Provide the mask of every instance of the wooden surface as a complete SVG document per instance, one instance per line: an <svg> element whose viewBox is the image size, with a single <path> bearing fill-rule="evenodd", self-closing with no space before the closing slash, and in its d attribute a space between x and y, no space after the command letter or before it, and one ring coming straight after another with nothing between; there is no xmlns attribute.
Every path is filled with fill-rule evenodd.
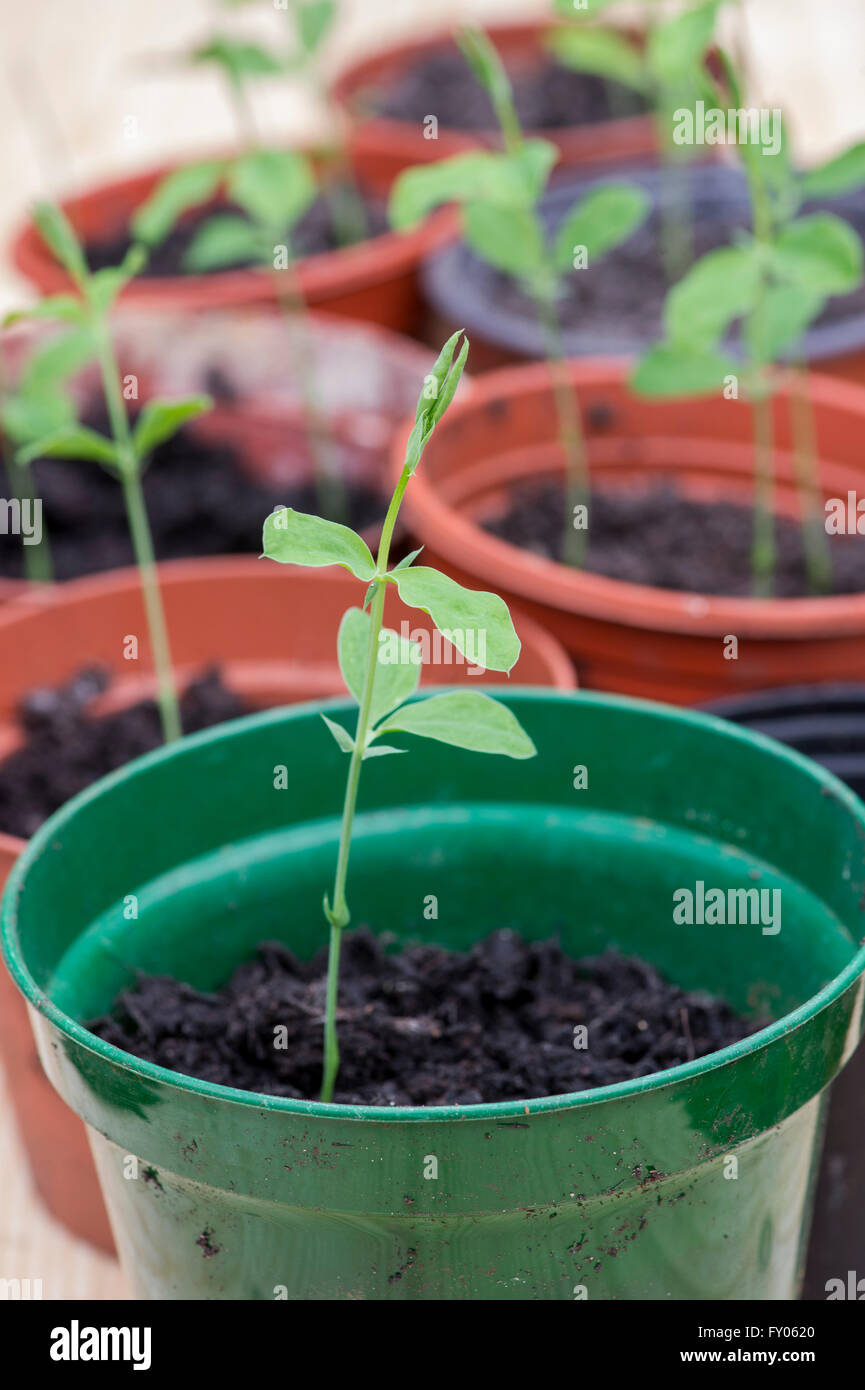
<svg viewBox="0 0 865 1390"><path fill-rule="evenodd" d="M215 14L221 26L270 32L281 22L268 0L226 17L212 0L40 0L36 3L0 0L3 57L0 61L0 244L4 244L32 198L84 185L106 174L231 143L232 125L217 78L183 70L173 57L201 36ZM798 156L806 163L826 156L865 132L865 3L855 0L749 0L759 101L786 108ZM41 1278L45 1299L100 1299L125 1295L117 1264L70 1237L42 1210L33 1192L0 1081L0 1278ZM343 0L346 21L330 56L335 65L346 55L433 25L470 17L492 21L550 11L544 0L444 0L436 7L423 0ZM320 127L321 119L300 90L274 82L256 96L257 113L265 133L302 136ZM28 291L0 259L0 311L20 303ZM730 22L741 24L738 9Z"/></svg>

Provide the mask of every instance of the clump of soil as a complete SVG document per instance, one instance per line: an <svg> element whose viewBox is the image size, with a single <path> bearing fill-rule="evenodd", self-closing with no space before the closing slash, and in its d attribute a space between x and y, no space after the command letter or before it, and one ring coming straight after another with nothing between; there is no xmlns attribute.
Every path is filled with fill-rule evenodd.
<svg viewBox="0 0 865 1390"><path fill-rule="evenodd" d="M150 699L107 715L95 716L91 711L92 702L109 687L109 677L105 671L95 667L81 671L64 686L31 691L20 707L20 725L24 741L19 749L0 763L0 831L28 839L47 818L81 790L135 758L162 745L162 732L157 703ZM209 670L191 683L181 695L180 709L183 732L189 734L248 713L245 703L224 685L217 670Z"/></svg>
<svg viewBox="0 0 865 1390"><path fill-rule="evenodd" d="M497 130L497 121L487 92L479 85L458 48L443 48L420 57L386 86L360 93L356 101L357 109L400 121L422 124L431 113L437 116L440 127L467 130ZM549 57L526 65L509 64L517 113L525 130L556 129L597 123L616 117L630 116L646 110L645 102L629 87L591 75L577 73Z"/></svg>
<svg viewBox="0 0 865 1390"><path fill-rule="evenodd" d="M703 993L685 992L667 982L647 963L612 952L582 960L569 959L555 940L528 942L510 930L495 931L465 954L423 944L388 953L385 941L363 928L347 935L343 945L339 1017L341 1063L335 1097L338 1102L380 1105L472 1104L555 1095L645 1076L727 1046L765 1025L737 1017L726 1003ZM135 1055L181 1073L228 1086L283 1097L316 1099L320 1088L326 952L303 964L281 943L268 942L219 991L207 994L167 976L145 976L118 997L112 1013L87 1025L99 1037ZM587 1048L575 1049L575 1027L587 1027ZM279 1028L288 1030L285 1048L274 1046Z"/></svg>
<svg viewBox="0 0 865 1390"><path fill-rule="evenodd" d="M263 519L279 504L316 514L320 509L313 484L269 485L250 476L234 448L185 428L155 451L144 475L143 487L157 558L163 560L210 555L260 554ZM121 487L115 478L91 461L55 459L38 460L33 466L36 495L43 500L43 531L49 540L55 576L61 581L134 563ZM348 525L361 530L382 516L383 503L376 491L347 482ZM17 578L23 574L20 537L0 533L0 575ZM334 445L343 477L351 462L352 446L347 441L337 440ZM300 477L309 456L309 446L300 429L296 441ZM94 428L104 428L105 423L90 411L87 418ZM0 469L2 495L11 496L4 472ZM279 462L287 468L289 459L287 452Z"/></svg>
<svg viewBox="0 0 865 1390"><path fill-rule="evenodd" d="M186 252L204 224L217 215L246 216L241 209L229 203L220 203L191 210L181 218L163 242L155 246L141 274L142 278L181 276L192 273L185 264ZM335 200L320 195L292 230L290 238L286 237L286 244L290 244L295 259L339 250L346 244L340 234L334 211ZM126 228L107 236L88 241L85 248L90 266L94 270L120 264L132 241ZM363 198L364 218L369 237L379 235L387 230L387 221L384 211L378 202ZM219 268L223 271L251 268L261 264L251 257L239 257Z"/></svg>
<svg viewBox="0 0 865 1390"><path fill-rule="evenodd" d="M627 582L701 594L746 597L752 594L751 546L754 514L748 507L728 502L704 502L685 497L668 484L643 491L593 491L588 508L588 545L585 568L593 573ZM565 517L565 493L558 482L514 490L507 513L486 522L486 530L511 544L555 560L561 560ZM789 518L776 517L777 561L773 592L777 598L809 597L801 527ZM833 593L857 593L865 590L865 536L828 536L834 571Z"/></svg>

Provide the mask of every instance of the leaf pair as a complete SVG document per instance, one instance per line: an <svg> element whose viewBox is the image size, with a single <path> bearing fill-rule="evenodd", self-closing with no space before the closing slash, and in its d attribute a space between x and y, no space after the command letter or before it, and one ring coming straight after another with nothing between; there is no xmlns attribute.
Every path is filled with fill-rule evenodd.
<svg viewBox="0 0 865 1390"><path fill-rule="evenodd" d="M383 577L396 586L404 603L427 613L444 636L464 655L473 659L483 649L485 668L510 672L520 653L520 643L503 600L495 594L465 589L451 578L430 567L397 567ZM343 525L285 507L268 516L264 526L263 554L277 562L313 567L339 564L367 584L377 577L375 562L363 539Z"/></svg>
<svg viewBox="0 0 865 1390"><path fill-rule="evenodd" d="M547 46L563 64L576 70L619 82L655 102L663 90L679 86L696 75L711 44L721 0L705 1L666 21L655 23L650 27L646 44L643 50L612 28L574 26L555 30L547 37ZM610 0L590 0L588 5L579 7L579 16L597 14ZM578 17L572 1L557 0L557 11L572 18Z"/></svg>

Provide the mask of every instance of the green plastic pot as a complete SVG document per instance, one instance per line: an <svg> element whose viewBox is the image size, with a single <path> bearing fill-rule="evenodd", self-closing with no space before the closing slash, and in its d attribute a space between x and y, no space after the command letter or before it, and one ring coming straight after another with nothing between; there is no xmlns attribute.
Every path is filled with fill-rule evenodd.
<svg viewBox="0 0 865 1390"><path fill-rule="evenodd" d="M326 1106L234 1091L145 1064L95 1038L79 1022L106 1008L137 966L214 988L265 938L279 937L305 956L322 943L321 896L333 869L344 762L313 706L266 713L205 733L132 764L69 803L37 834L13 873L3 903L3 945L13 976L28 1000L43 1062L53 1083L89 1126L121 1258L139 1297L192 1299L764 1299L796 1296L828 1086L853 1051L863 1027L865 808L841 783L792 751L710 717L606 696L517 690L507 697L538 746L538 758L515 764L415 740L409 757L375 760L365 769L349 885L355 921L463 949L500 925L540 938L557 932L574 955L613 946L642 955L683 987L718 991L740 1010L770 1010L775 1022L733 1047L649 1077L591 1092L497 1104L425 1109ZM783 928L679 926L673 920L672 893L701 879L710 886L781 888ZM288 791L273 787L278 765L291 769ZM588 789L574 789L577 764L588 768ZM438 901L438 920L423 918L432 894Z"/></svg>

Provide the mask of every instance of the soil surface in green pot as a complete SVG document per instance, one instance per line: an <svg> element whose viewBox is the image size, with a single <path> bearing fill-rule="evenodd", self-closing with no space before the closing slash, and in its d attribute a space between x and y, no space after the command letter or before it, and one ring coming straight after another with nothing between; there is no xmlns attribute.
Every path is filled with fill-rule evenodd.
<svg viewBox="0 0 865 1390"><path fill-rule="evenodd" d="M417 943L393 954L384 948L395 943L361 930L347 935L341 955L340 1026L341 1063L335 1096L337 1103L384 1105L471 1104L568 1093L642 1077L703 1056L748 1036L768 1020L745 1022L723 1002L705 993L679 990L645 962L613 952L579 961L567 956L556 939L529 943L509 929L493 933L466 954ZM261 945L255 959L239 967L221 990L206 993L168 976L143 976L117 999L112 1013L87 1025L97 1036L147 1061L218 1084L297 1099L316 1099L320 1089L323 1057L322 1030L327 964L325 948L305 963L278 941ZM273 1046L276 1027L286 1030L278 1047ZM591 1051L579 1043L591 1034Z"/></svg>
<svg viewBox="0 0 865 1390"><path fill-rule="evenodd" d="M418 55L413 63L390 82L359 92L353 103L365 113L422 125L431 111L435 113L441 128L488 131L498 128L491 101L455 45ZM590 74L579 74L543 54L528 64L508 64L517 112L524 130L560 129L639 114L647 109L644 100L630 88Z"/></svg>
<svg viewBox="0 0 865 1390"><path fill-rule="evenodd" d="M350 242L339 236L334 211L340 193L334 189L334 197L319 196L285 240L291 244L295 258L330 253L388 231L386 215L380 202L361 195L367 235ZM180 220L168 236L154 248L141 274L145 277L168 277L199 272L185 264L186 253L201 229L214 218L228 215L248 219L242 209L227 200L190 211ZM119 265L132 244L128 229L112 235L87 241L85 247L91 268L95 269ZM257 267L261 263L250 257L237 257L219 268L224 271Z"/></svg>
<svg viewBox="0 0 865 1390"><path fill-rule="evenodd" d="M753 509L727 501L705 501L684 496L671 483L649 488L592 492L588 504L590 521L584 569L614 579L671 590L738 597L752 594L752 567ZM566 510L565 490L558 481L527 485L512 490L505 511L486 522L485 530L511 544L559 562L562 558ZM791 518L775 515L776 559L772 591L777 598L807 598L812 592L809 583L801 526ZM833 571L832 593L839 594L865 591L865 537L856 534L827 536Z"/></svg>
<svg viewBox="0 0 865 1390"><path fill-rule="evenodd" d="M111 687L107 673L99 668L83 669L60 688L32 690L20 708L21 747L0 762L0 832L28 839L45 820L73 796L112 771L163 745L164 739L157 702L151 699L98 716L92 712L92 704ZM180 713L184 734L191 734L250 712L246 703L225 686L216 669L204 673L181 692Z"/></svg>
<svg viewBox="0 0 865 1390"><path fill-rule="evenodd" d="M309 444L299 423L293 435L287 423L281 465L291 451L296 451L298 480L271 485L250 473L234 446L187 427L156 449L144 475L143 486L157 559L164 560L210 555L259 554L262 520L280 504L308 512L320 511L316 487L301 479L309 470ZM134 564L134 555L126 521L122 490L108 472L88 461L56 458L36 461L33 470L37 495L42 499L44 532L48 538L56 577L63 580ZM361 531L384 515L381 494L350 478L368 459L368 452L335 434L333 441L335 463L344 479L349 524ZM0 533L0 575L18 579L23 573L20 537ZM104 432L106 422L90 411L87 423ZM0 464L0 486L7 497L11 494Z"/></svg>

